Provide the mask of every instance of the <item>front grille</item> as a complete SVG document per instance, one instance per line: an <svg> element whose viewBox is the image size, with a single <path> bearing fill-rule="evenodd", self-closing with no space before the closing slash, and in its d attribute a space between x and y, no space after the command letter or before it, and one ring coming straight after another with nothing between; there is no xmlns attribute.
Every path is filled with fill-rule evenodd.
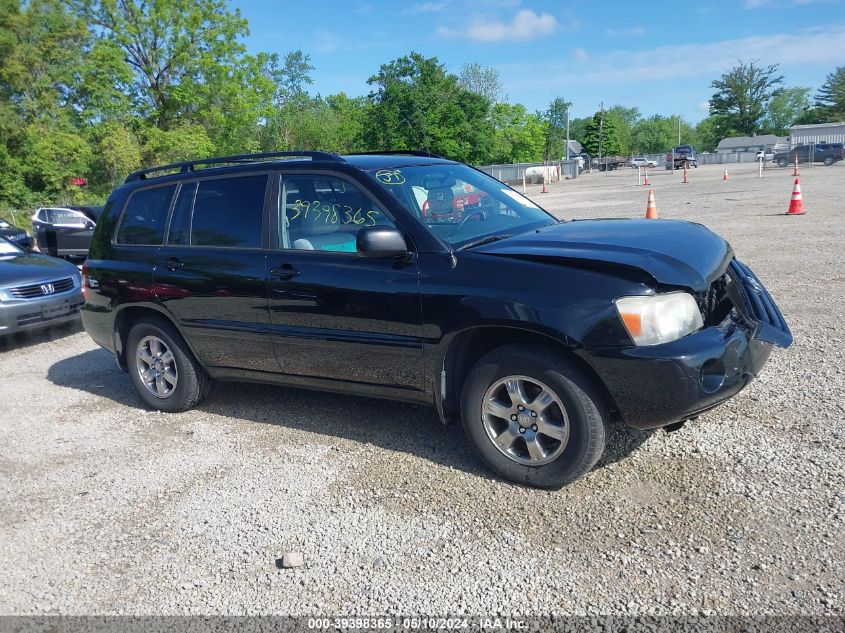
<svg viewBox="0 0 845 633"><path fill-rule="evenodd" d="M35 284L13 288L9 292L14 298L23 299L30 299L43 297L71 290L74 286L72 277L39 284Z"/></svg>
<svg viewBox="0 0 845 633"><path fill-rule="evenodd" d="M704 319L704 325L707 327L718 325L724 321L733 308L733 304L727 292L728 276L725 274L712 283L708 290L704 295L699 297L698 304Z"/></svg>
<svg viewBox="0 0 845 633"><path fill-rule="evenodd" d="M728 270L728 281L726 290L732 301L744 319L755 328L754 338L786 348L791 344L793 339L790 329L771 296L753 272L735 258L730 264Z"/></svg>

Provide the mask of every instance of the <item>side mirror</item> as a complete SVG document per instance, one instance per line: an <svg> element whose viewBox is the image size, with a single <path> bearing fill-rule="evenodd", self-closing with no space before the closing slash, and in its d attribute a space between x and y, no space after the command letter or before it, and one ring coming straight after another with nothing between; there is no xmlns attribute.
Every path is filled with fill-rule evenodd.
<svg viewBox="0 0 845 633"><path fill-rule="evenodd" d="M380 226L362 228L358 231L356 241L356 249L358 256L369 258L388 258L403 257L408 254L408 249L403 235L395 228Z"/></svg>

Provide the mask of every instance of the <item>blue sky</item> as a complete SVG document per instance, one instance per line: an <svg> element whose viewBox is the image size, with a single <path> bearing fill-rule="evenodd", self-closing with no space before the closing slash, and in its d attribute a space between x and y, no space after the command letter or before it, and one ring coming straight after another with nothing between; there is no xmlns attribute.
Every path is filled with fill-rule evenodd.
<svg viewBox="0 0 845 633"><path fill-rule="evenodd" d="M410 0L403 2L373 0L229 0L249 20L248 50L284 53L298 48L309 54L315 68L312 92L326 94L344 91L352 97L368 93L366 81L384 63L414 50L437 58L455 73L464 62L477 62L498 69L509 101L524 103L530 110L541 109L556 95L573 102L572 117L585 116L598 109L600 102L639 107L644 114L680 114L694 122L706 116L706 103L712 92L709 83L738 59L780 64L786 85L817 88L837 65L845 65L845 0L764 0L643 2L516 0Z"/></svg>

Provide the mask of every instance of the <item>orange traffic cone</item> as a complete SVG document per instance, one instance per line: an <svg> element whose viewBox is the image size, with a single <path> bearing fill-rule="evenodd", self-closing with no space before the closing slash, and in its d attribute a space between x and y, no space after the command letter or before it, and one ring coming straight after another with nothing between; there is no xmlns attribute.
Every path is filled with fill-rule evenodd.
<svg viewBox="0 0 845 633"><path fill-rule="evenodd" d="M723 181L725 181L729 180L728 172L727 168L725 168L723 174Z"/></svg>
<svg viewBox="0 0 845 633"><path fill-rule="evenodd" d="M644 171L644 180L643 185L645 186L649 186L650 184L650 180L649 182L647 167Z"/></svg>
<svg viewBox="0 0 845 633"><path fill-rule="evenodd" d="M686 184L686 183L690 182L688 180L687 166L686 163L684 163L683 170L683 178L682 183Z"/></svg>
<svg viewBox="0 0 845 633"><path fill-rule="evenodd" d="M799 176L798 164L797 157L797 152L794 156L794 167L793 176Z"/></svg>
<svg viewBox="0 0 845 633"><path fill-rule="evenodd" d="M794 186L790 203L787 213L787 215L802 215L805 213L805 209L801 191L799 179L795 178Z"/></svg>
<svg viewBox="0 0 845 633"><path fill-rule="evenodd" d="M650 189L648 193L647 207L645 217L647 219L658 219L658 210L656 204L654 195L653 190Z"/></svg>

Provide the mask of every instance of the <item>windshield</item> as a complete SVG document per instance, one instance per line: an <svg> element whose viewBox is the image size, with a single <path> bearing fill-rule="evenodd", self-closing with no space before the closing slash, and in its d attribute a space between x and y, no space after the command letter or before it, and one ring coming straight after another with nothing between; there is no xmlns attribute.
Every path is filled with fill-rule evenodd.
<svg viewBox="0 0 845 633"><path fill-rule="evenodd" d="M0 236L0 256L17 255L21 254L23 251L19 248L4 238Z"/></svg>
<svg viewBox="0 0 845 633"><path fill-rule="evenodd" d="M457 247L489 235L510 235L558 222L533 202L490 176L466 166L458 164L438 165L422 165L369 171L375 180L421 220L433 234L450 244Z"/></svg>

